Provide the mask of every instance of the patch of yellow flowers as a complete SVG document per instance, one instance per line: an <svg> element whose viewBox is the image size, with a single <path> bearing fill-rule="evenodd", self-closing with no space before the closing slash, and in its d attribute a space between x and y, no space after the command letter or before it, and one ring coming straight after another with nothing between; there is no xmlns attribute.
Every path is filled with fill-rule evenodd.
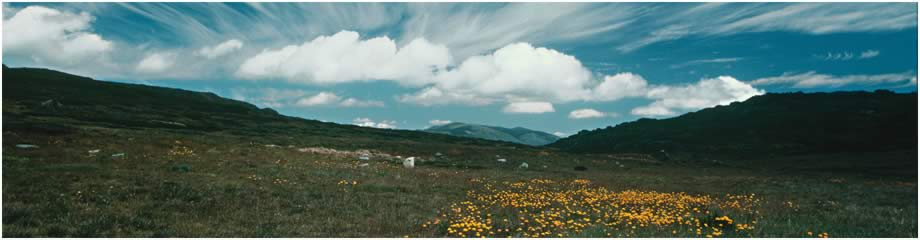
<svg viewBox="0 0 920 240"><path fill-rule="evenodd" d="M180 145L178 146L173 146L167 153L171 156L177 156L181 157L194 156L196 155L193 149L189 147Z"/></svg>
<svg viewBox="0 0 920 240"><path fill-rule="evenodd" d="M422 228L435 228L450 237L557 237L600 236L615 237L660 236L664 234L703 237L718 237L728 234L732 236L748 236L755 227L760 200L753 194L745 195L727 195L723 197L713 197L706 195L692 195L682 192L667 193L635 190L613 191L601 186L595 186L589 180L557 181L546 179L535 179L528 181L495 183L479 179L469 181L483 188L467 191L467 200L452 204L441 216L447 220L442 223L440 218L424 223ZM741 223L731 217L751 221Z"/></svg>

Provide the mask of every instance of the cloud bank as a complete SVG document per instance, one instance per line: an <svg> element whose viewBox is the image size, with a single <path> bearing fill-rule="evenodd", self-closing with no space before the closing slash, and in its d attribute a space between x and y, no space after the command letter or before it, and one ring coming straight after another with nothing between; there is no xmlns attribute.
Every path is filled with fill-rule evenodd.
<svg viewBox="0 0 920 240"><path fill-rule="evenodd" d="M398 49L395 42L387 37L379 37L362 40L357 32L342 31L330 36L321 36L300 45L291 45L278 49L267 49L243 62L235 74L242 79L283 79L291 82L313 84L333 84L360 81L377 80L393 80L405 85L416 86L429 82L436 71L444 69L451 59L446 46L433 44L422 38L417 39Z"/></svg>
<svg viewBox="0 0 920 240"><path fill-rule="evenodd" d="M210 46L202 48L196 53L208 59L213 59L229 54L242 48L244 43L238 39L231 39L219 44L215 46Z"/></svg>
<svg viewBox="0 0 920 240"><path fill-rule="evenodd" d="M105 60L105 55L114 50L114 43L91 31L90 23L95 19L87 12L75 13L66 12L40 6L29 6L18 11L11 18L3 20L3 44L4 54L10 54L24 57L42 65L68 67L77 65L98 63Z"/></svg>
<svg viewBox="0 0 920 240"><path fill-rule="evenodd" d="M673 86L658 86L648 89L646 97L655 101L650 104L645 106L635 108L631 110L632 115L645 116L666 116L678 114L681 111L690 111L720 105L726 105L732 102L746 100L751 97L764 94L764 90L757 89L746 83L729 76L720 76L720 77L709 79L704 79L692 84Z"/></svg>
<svg viewBox="0 0 920 240"><path fill-rule="evenodd" d="M444 125L452 123L452 121L448 120L444 120L434 119L429 121L429 124L433 126L442 125Z"/></svg>
<svg viewBox="0 0 920 240"><path fill-rule="evenodd" d="M369 118L357 118L353 120L354 125L365 127L379 128L386 129L395 129L396 127L396 123L395 121L391 121L383 120L379 122L376 122Z"/></svg>
<svg viewBox="0 0 920 240"><path fill-rule="evenodd" d="M513 113L536 114L554 112L555 110L552 104L548 102L514 102L510 103L503 108L503 111L507 113Z"/></svg>

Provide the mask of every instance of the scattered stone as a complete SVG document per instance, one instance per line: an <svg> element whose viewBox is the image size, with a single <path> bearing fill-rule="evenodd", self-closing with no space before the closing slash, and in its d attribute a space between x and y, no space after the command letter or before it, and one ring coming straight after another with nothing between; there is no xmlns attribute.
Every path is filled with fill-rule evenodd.
<svg viewBox="0 0 920 240"><path fill-rule="evenodd" d="M323 154L332 155L336 155L345 154L345 152L339 151L335 149L320 147L309 147L307 148L302 148L298 149L298 151L308 153Z"/></svg>
<svg viewBox="0 0 920 240"><path fill-rule="evenodd" d="M503 158L499 158L501 159L497 159L497 161L503 163L507 162L507 160Z"/></svg>
<svg viewBox="0 0 920 240"><path fill-rule="evenodd" d="M526 163L523 163L518 167L521 168L525 169L529 167L529 165L525 162Z"/></svg>
<svg viewBox="0 0 920 240"><path fill-rule="evenodd" d="M52 99L47 99L49 100L44 101L39 105L44 108L48 108L55 109L63 107L63 104Z"/></svg>
<svg viewBox="0 0 920 240"><path fill-rule="evenodd" d="M415 157L408 157L403 160L403 166L406 168L414 168L415 164Z"/></svg>
<svg viewBox="0 0 920 240"><path fill-rule="evenodd" d="M170 121L154 120L149 120L149 122L175 126L182 127L187 127L187 125L179 122Z"/></svg>
<svg viewBox="0 0 920 240"><path fill-rule="evenodd" d="M39 148L39 146L30 144L18 144L14 146L18 147L16 148L26 149Z"/></svg>

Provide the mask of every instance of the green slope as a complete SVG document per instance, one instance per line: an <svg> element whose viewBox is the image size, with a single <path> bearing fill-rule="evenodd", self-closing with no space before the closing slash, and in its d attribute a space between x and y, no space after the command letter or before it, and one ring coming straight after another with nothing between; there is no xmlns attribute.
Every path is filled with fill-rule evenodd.
<svg viewBox="0 0 920 240"><path fill-rule="evenodd" d="M163 87L101 81L51 70L31 68L7 68L3 65L3 130L19 129L37 133L62 134L73 133L75 128L95 126L113 128L146 129L187 132L218 132L246 136L280 136L309 144L352 148L371 146L401 148L418 150L423 149L411 144L431 145L446 144L474 146L524 147L516 144L449 136L418 131L378 129L331 123L285 116L267 108L261 109L249 103L223 98L211 93L190 91Z"/></svg>

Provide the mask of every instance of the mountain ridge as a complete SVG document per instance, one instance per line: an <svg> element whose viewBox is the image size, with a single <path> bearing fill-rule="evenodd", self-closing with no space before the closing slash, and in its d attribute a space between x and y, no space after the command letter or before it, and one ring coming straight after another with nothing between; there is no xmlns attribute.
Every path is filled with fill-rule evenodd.
<svg viewBox="0 0 920 240"><path fill-rule="evenodd" d="M770 93L727 105L708 108L667 119L643 119L592 130L585 130L549 145L565 151L581 153L603 153L636 152L677 156L682 154L688 158L702 158L716 156L727 158L741 158L759 155L784 155L835 154L853 152L917 151L917 93L896 93L886 90L877 90L873 92L859 91L820 93Z"/></svg>
<svg viewBox="0 0 920 240"><path fill-rule="evenodd" d="M421 131L444 134L462 137L486 139L491 140L510 142L535 146L540 146L552 143L560 138L556 136L545 132L519 127L509 128L494 126L456 122L432 126Z"/></svg>

